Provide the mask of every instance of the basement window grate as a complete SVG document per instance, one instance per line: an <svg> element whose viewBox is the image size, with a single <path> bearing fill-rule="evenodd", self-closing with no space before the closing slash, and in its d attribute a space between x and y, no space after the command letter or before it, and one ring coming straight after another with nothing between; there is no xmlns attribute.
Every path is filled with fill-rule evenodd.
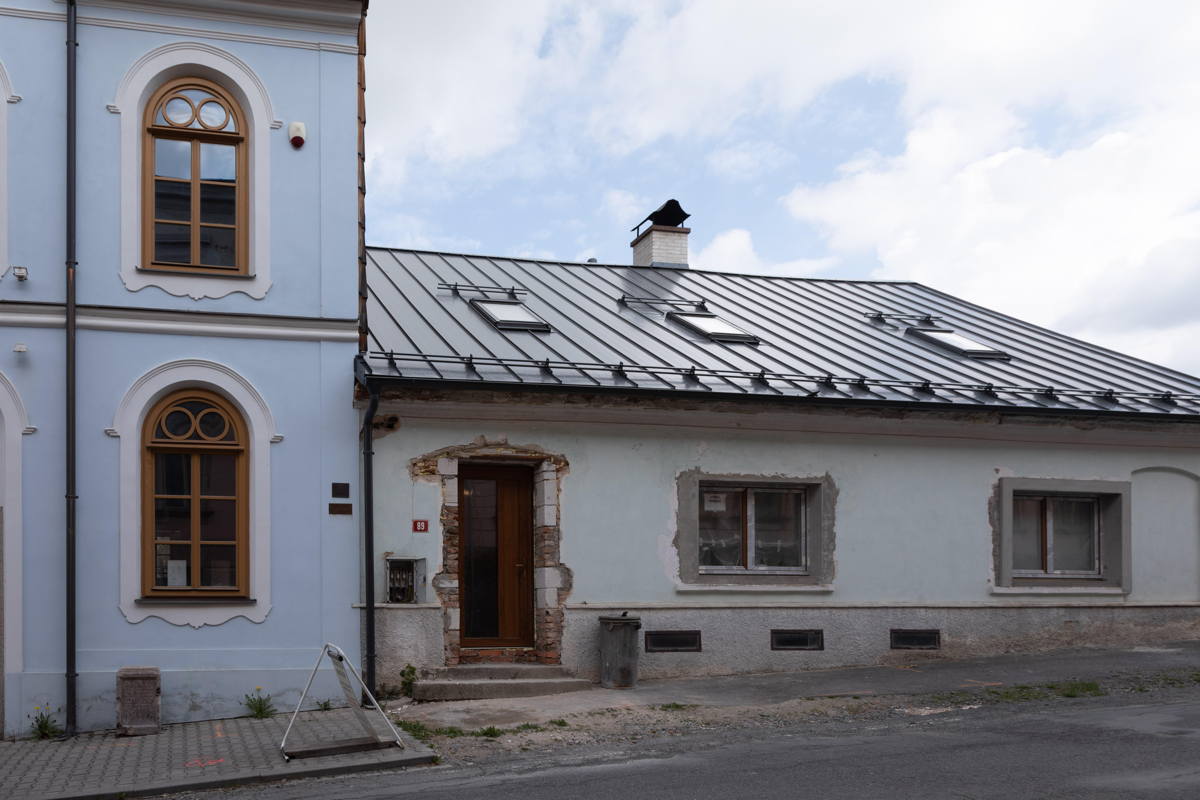
<svg viewBox="0 0 1200 800"><path fill-rule="evenodd" d="M646 631L645 636L645 652L701 652L701 632L697 630L677 630L675 631Z"/></svg>
<svg viewBox="0 0 1200 800"><path fill-rule="evenodd" d="M772 629L770 634L771 650L824 650L823 629Z"/></svg>
<svg viewBox="0 0 1200 800"><path fill-rule="evenodd" d="M940 629L891 629L890 634L890 649L907 650L935 650L940 649Z"/></svg>

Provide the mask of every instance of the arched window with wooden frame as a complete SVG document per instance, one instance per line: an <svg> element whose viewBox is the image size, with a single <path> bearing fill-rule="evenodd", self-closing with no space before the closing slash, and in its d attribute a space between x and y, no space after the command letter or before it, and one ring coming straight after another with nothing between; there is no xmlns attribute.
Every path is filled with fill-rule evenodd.
<svg viewBox="0 0 1200 800"><path fill-rule="evenodd" d="M146 105L143 157L142 269L248 275L248 132L244 114L229 93L216 84L199 78L180 78L161 86Z"/></svg>
<svg viewBox="0 0 1200 800"><path fill-rule="evenodd" d="M226 399L208 390L190 389L172 394L157 403L147 416L143 432L142 491L143 535L142 581L144 597L247 597L249 584L248 501L248 435L244 419Z"/></svg>

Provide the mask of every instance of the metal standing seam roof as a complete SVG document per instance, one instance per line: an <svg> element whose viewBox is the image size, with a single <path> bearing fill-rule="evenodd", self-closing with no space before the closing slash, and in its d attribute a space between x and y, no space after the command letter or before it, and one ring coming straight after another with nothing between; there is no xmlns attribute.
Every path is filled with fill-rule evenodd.
<svg viewBox="0 0 1200 800"><path fill-rule="evenodd" d="M1037 327L913 282L859 281L748 275L708 271L558 262L368 247L368 345L359 370L371 379L406 384L672 392L693 395L801 398L852 405L876 403L1098 413L1149 414L1200 419L1200 379ZM550 331L500 330L471 305L471 300L517 300L550 325ZM1007 359L967 357L908 332L926 314L938 325L1008 354ZM715 341L668 316L669 312L707 310L759 339L757 343Z"/></svg>

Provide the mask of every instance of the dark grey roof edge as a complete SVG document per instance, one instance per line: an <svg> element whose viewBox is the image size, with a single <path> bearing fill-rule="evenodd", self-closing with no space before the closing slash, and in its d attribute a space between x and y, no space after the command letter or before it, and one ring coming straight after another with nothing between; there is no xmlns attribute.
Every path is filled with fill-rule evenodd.
<svg viewBox="0 0 1200 800"><path fill-rule="evenodd" d="M475 258L493 261L520 262L551 266L561 266L591 268L612 268L656 272L662 271L662 267L578 261L459 252L417 248L368 245L366 250L448 256L470 259ZM689 271L700 274L708 274L747 278L756 278L805 282L904 285L921 285L914 281L905 280L855 279L788 276L704 269L690 266Z"/></svg>
<svg viewBox="0 0 1200 800"><path fill-rule="evenodd" d="M1144 365L1185 380L1200 381L1200 376L1194 375L1136 356L1083 340L982 305L918 282L906 282L924 290L984 313L999 317L1012 324L1034 329L1045 334L1067 340L1077 345L1125 360L1137 361Z"/></svg>
<svg viewBox="0 0 1200 800"><path fill-rule="evenodd" d="M606 385L587 385L524 383L480 380L461 380L449 378L416 378L373 372L368 365L367 370L358 372L358 380L364 384L374 381L382 385L397 385L415 389L501 391L517 393L599 394L680 399L691 397L753 404L773 402L818 407L880 409L900 409L924 412L935 415L948 412L992 412L1007 417L1022 416L1087 418L1106 420L1187 422L1200 425L1200 414L1179 414L1085 408L1043 407L950 402L935 404L920 401L827 397L780 394L774 395L740 394L715 390L705 392Z"/></svg>

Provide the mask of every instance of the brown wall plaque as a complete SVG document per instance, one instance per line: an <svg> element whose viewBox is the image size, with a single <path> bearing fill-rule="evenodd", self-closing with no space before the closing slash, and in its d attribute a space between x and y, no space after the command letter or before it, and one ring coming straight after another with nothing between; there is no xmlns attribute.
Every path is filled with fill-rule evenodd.
<svg viewBox="0 0 1200 800"><path fill-rule="evenodd" d="M329 514L334 515L351 515L353 512L351 503L329 503Z"/></svg>

